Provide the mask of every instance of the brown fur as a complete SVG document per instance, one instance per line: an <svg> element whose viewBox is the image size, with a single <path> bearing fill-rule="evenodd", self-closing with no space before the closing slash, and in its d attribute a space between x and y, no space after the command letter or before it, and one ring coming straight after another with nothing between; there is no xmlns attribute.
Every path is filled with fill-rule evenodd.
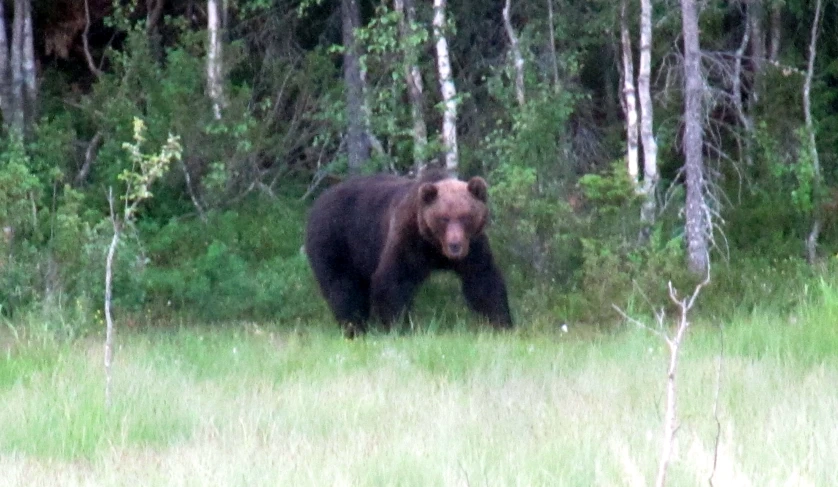
<svg viewBox="0 0 838 487"><path fill-rule="evenodd" d="M407 309L418 286L435 270L455 271L463 280L463 291L470 306L500 326L511 326L511 321L503 278L494 263L484 230L488 216L486 181L477 176L466 182L447 177L442 173L432 171L415 180L386 175L355 178L332 188L319 198L312 209L308 223L305 248L321 290L336 317L351 337L356 331L363 331L372 312L388 325Z"/></svg>

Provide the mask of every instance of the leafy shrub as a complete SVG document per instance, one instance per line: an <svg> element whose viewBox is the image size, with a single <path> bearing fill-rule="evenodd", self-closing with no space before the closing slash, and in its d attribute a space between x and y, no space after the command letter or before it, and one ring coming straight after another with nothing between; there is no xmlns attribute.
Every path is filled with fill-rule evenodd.
<svg viewBox="0 0 838 487"><path fill-rule="evenodd" d="M224 320L244 318L291 320L321 314L324 310L305 257L301 252L303 215L299 203L287 199L274 202L255 201L247 211L209 212L206 224L198 220L174 220L162 226L147 223L143 232L147 237L150 262L145 276L145 288L151 301L161 313L167 309L205 320Z"/></svg>

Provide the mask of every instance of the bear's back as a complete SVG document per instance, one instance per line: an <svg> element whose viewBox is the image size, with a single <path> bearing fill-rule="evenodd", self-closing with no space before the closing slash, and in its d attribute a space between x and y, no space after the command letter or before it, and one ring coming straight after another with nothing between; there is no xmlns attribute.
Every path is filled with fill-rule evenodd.
<svg viewBox="0 0 838 487"><path fill-rule="evenodd" d="M409 193L415 184L414 180L387 174L354 177L329 189L320 196L310 210L306 233L306 252L311 260L325 261L331 266L336 266L368 278L374 272L387 235L389 222L392 212Z"/></svg>

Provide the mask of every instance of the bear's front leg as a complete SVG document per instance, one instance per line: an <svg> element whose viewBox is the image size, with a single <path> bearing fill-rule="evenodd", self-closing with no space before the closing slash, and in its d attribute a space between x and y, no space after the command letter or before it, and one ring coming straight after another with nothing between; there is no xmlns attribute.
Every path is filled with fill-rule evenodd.
<svg viewBox="0 0 838 487"><path fill-rule="evenodd" d="M495 263L487 242L483 240L474 242L473 248L469 255L455 270L461 278L463 294L469 307L477 313L482 315L498 327L505 328L511 328L513 324L504 278Z"/></svg>
<svg viewBox="0 0 838 487"><path fill-rule="evenodd" d="M400 278L384 273L380 274L376 273L373 278L371 289L371 297L372 311L389 330L394 322L400 319L409 308L418 284L415 280L408 277Z"/></svg>
<svg viewBox="0 0 838 487"><path fill-rule="evenodd" d="M376 271L373 275L371 281L371 305L372 311L388 328L397 320L401 318L408 309L418 287L427 276L429 272L421 266L411 265L412 259L397 255L393 252L385 252Z"/></svg>

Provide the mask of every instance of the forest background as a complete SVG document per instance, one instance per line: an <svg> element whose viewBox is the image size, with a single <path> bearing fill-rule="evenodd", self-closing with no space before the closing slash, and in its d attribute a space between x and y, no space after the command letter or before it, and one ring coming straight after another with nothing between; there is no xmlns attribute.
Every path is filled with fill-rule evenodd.
<svg viewBox="0 0 838 487"><path fill-rule="evenodd" d="M831 1L632 2L553 0L506 3L471 0L450 3L319 1L60 0L51 2L16 0L3 3L0 56L4 136L0 152L0 315L10 323L34 323L74 337L101 330L106 256L116 225L107 195L130 195L126 185L141 169L124 144L155 155L171 134L179 138L182 154L143 195L121 238L113 267L113 307L128 324L201 321L268 320L292 327L329 319L300 248L306 208L321 190L355 172L414 172L426 164L446 165L463 176L482 174L490 183L493 222L489 232L508 279L517 320L524 327L556 329L567 323L607 326L623 320L614 305L634 314L650 314L669 302L667 282L688 289L710 271L711 279L695 312L716 322L760 308L782 316L812 297L812 289L829 280L835 262L838 152L838 7ZM437 297L456 294L456 283L439 278L423 292L417 309L428 319L465 316L462 302ZM691 36L684 13L691 4L698 16ZM135 118L144 121L145 133L135 134Z"/></svg>

